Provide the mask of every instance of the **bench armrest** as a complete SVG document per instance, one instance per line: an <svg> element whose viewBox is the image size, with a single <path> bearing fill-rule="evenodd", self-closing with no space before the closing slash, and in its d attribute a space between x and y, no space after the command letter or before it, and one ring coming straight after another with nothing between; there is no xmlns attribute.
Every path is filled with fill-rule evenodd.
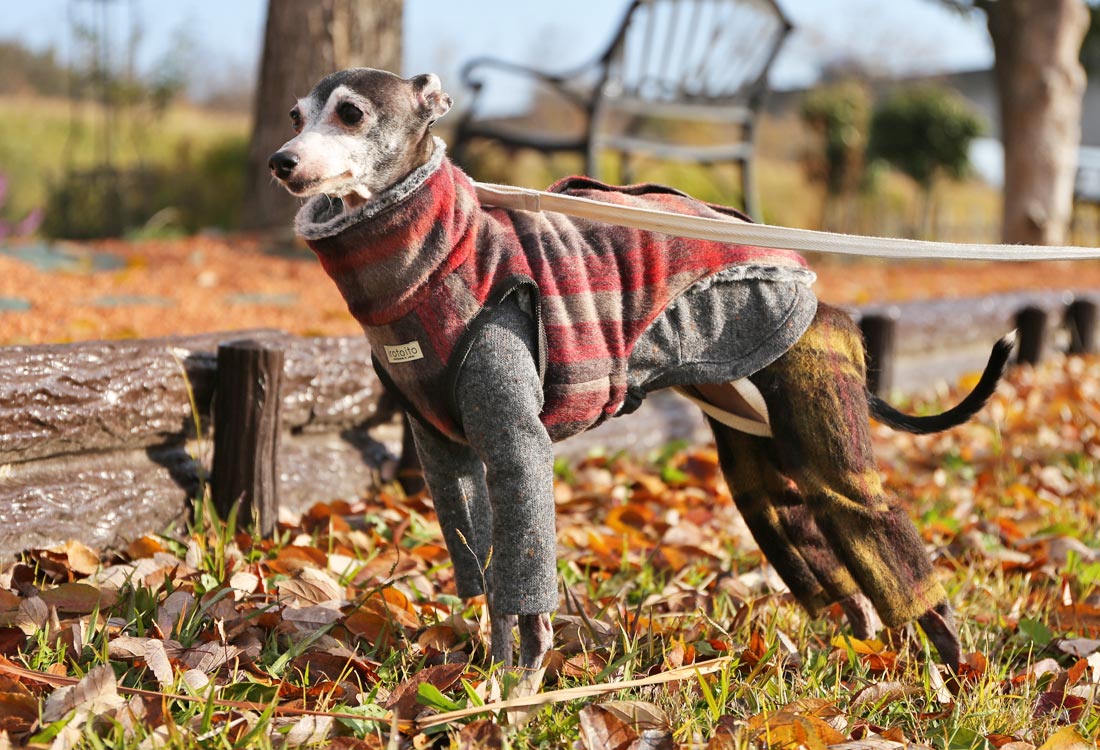
<svg viewBox="0 0 1100 750"><path fill-rule="evenodd" d="M583 94L568 85L591 70L597 70L603 61L586 63L574 69L558 73L552 73L514 62L490 57L479 57L470 60L463 65L460 71L460 76L463 84L477 93L483 88L484 82L478 75L479 70L492 69L533 79L551 86L562 96L576 106L587 111L590 107L593 96Z"/></svg>

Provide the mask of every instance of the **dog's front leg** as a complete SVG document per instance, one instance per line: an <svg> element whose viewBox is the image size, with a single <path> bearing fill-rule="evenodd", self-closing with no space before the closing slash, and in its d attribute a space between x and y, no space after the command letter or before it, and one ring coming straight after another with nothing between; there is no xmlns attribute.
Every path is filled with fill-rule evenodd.
<svg viewBox="0 0 1100 750"><path fill-rule="evenodd" d="M486 592L486 569L490 556L490 537L491 515L484 475L484 466L480 458L471 447L447 439L415 418L410 418L410 425L424 475L453 565L458 596L469 599Z"/></svg>
<svg viewBox="0 0 1100 750"><path fill-rule="evenodd" d="M544 397L535 356L535 329L533 320L509 301L495 311L466 359L456 386L457 406L467 440L484 462L487 487L492 510L491 563L488 570L494 659L507 663L512 649L509 615L518 615L522 668L538 668L552 641L548 615L557 608L555 520L553 494L553 454L550 438L539 417Z"/></svg>

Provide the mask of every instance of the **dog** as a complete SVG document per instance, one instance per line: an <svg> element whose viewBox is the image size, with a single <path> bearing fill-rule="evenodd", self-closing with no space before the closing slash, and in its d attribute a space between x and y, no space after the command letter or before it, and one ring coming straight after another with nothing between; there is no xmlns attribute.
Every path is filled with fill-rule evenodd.
<svg viewBox="0 0 1100 750"><path fill-rule="evenodd" d="M996 343L979 383L958 405L936 416L910 417L866 392L863 340L848 314L817 301L809 288L814 276L797 253L687 240L563 217L480 206L470 180L449 161L430 127L453 103L433 73L406 79L384 71L360 67L328 75L290 113L295 135L270 157L271 174L292 194L305 199L294 228L313 249L369 338L378 375L407 408L425 476L453 562L459 596L488 595L492 660L513 664L513 628L518 625L520 666L536 669L552 644L550 617L557 603L551 444L633 409L652 390L673 386L703 406L715 437L722 469L738 507L767 559L811 615L839 602L856 636L869 638L878 626L918 622L948 668L956 668L962 654L952 610L911 519L878 479L869 433L870 416L901 431L936 432L965 422L985 404L996 388L1013 346L1009 336ZM736 220L748 217L659 185L612 187L584 178L568 178L550 189L609 202Z"/></svg>

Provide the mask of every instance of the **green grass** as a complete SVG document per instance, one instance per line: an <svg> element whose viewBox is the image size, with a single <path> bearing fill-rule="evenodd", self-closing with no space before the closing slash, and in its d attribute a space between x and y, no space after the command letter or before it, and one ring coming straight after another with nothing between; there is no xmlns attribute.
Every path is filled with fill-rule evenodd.
<svg viewBox="0 0 1100 750"><path fill-rule="evenodd" d="M68 168L83 169L99 164L105 154L104 135L106 129L103 111L98 105L32 97L0 97L0 108L5 114L0 120L0 170L10 179L8 203L0 209L0 217L10 220L24 215L33 208L44 205L50 185L58 182ZM120 109L113 129L111 152L115 167L169 164L182 157L198 157L227 139L248 137L248 116L207 111L184 105L171 106L162 116L155 116L146 108Z"/></svg>

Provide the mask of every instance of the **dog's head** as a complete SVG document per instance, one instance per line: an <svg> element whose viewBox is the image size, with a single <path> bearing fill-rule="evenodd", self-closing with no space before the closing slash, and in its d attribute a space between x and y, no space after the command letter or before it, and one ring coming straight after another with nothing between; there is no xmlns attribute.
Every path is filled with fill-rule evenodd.
<svg viewBox="0 0 1100 750"><path fill-rule="evenodd" d="M368 201L428 160L433 148L429 127L450 109L451 97L442 91L439 77L427 73L406 80L389 72L367 68L354 68L331 74L320 81L307 96L299 100L290 112L291 123L297 135L282 146L269 160L270 171L293 195L304 197L322 194L343 199L345 208L352 208Z"/></svg>

